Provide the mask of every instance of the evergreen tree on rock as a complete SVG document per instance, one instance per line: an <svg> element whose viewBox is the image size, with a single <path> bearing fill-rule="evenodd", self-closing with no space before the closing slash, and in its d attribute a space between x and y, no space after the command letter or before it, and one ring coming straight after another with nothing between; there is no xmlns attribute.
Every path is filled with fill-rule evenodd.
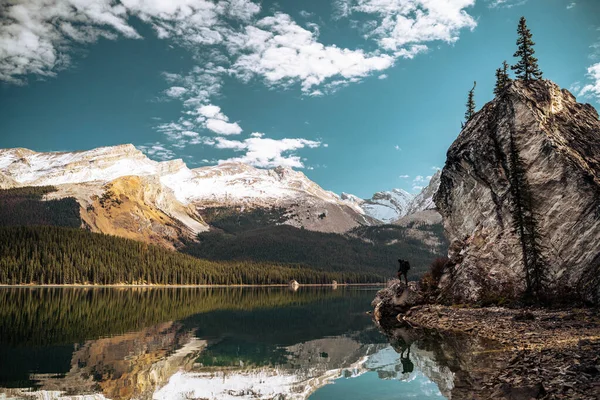
<svg viewBox="0 0 600 400"><path fill-rule="evenodd" d="M542 73L538 66L538 60L534 57L535 51L533 47L535 44L532 40L532 36L531 32L527 26L525 17L521 17L517 31L518 35L517 44L518 48L513 57L519 58L519 62L510 68L515 71L517 79L521 79L527 82L533 80L542 78Z"/></svg>
<svg viewBox="0 0 600 400"><path fill-rule="evenodd" d="M467 109L465 113L465 121L461 126L463 129L466 124L473 116L475 113L475 109L476 105L474 99L474 93L476 86L476 82L474 82L474 84L473 88L469 91L466 106Z"/></svg>
<svg viewBox="0 0 600 400"><path fill-rule="evenodd" d="M494 95L498 97L502 91L511 81L511 80L508 74L509 64L504 60L502 67L496 70L496 81L494 89Z"/></svg>

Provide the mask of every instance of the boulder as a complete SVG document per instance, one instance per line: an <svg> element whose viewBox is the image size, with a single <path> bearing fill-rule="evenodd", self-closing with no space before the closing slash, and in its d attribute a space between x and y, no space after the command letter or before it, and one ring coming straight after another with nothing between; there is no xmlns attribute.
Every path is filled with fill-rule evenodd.
<svg viewBox="0 0 600 400"><path fill-rule="evenodd" d="M441 288L448 300L461 303L471 303L494 298L519 299L527 290L526 259L545 259L544 284L549 293L578 297L598 304L600 299L600 124L597 111L588 104L579 104L571 93L546 80L527 82L513 81L501 94L475 114L449 149L434 201L444 220L444 226L451 244L449 254L450 266L441 280ZM534 226L535 235L519 230L518 208L523 210L528 226ZM530 256L534 247L539 258Z"/></svg>
<svg viewBox="0 0 600 400"><path fill-rule="evenodd" d="M403 313L415 306L423 303L424 299L423 295L419 292L417 282L409 282L408 285L399 280L394 280L389 283L387 287L378 291L371 305L375 308L373 314L376 321L380 323L388 321L394 321L398 315Z"/></svg>

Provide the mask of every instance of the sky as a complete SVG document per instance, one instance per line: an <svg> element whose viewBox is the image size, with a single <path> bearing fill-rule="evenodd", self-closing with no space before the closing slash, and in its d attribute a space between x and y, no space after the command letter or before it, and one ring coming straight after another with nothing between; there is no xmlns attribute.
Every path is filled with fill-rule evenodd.
<svg viewBox="0 0 600 400"><path fill-rule="evenodd" d="M377 191L402 188L415 194L425 185L432 174L444 165L446 151L461 129L467 92L477 80L475 96L478 109L493 98L494 73L504 59L513 65L517 22L524 15L536 43L535 49L544 77L572 91L579 100L600 108L600 0L591 0L202 0L7 0L0 13L0 148L23 147L39 151L72 151L131 142L155 161L182 158L192 169L234 160L269 169L281 164L299 170L326 189L368 198Z"/></svg>

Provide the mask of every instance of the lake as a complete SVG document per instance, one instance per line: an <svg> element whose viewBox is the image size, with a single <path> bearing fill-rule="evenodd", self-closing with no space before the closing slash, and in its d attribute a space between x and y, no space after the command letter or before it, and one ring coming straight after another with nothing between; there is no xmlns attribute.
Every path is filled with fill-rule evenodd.
<svg viewBox="0 0 600 400"><path fill-rule="evenodd" d="M0 288L0 398L148 399L379 399L446 399L461 376L461 367L449 350L463 347L458 341L449 347L441 336L416 334L407 329L395 329L382 334L367 313L378 287L329 287L301 287L296 291L284 287L229 288Z"/></svg>

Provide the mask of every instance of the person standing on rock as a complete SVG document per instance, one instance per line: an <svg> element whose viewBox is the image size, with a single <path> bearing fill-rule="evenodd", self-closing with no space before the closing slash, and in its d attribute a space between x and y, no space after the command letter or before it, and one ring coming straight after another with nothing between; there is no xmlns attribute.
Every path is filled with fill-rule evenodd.
<svg viewBox="0 0 600 400"><path fill-rule="evenodd" d="M408 285L407 278L407 274L410 269L410 265L408 261L400 259L398 259L399 265L398 274L397 272L398 279L402 280L402 276L404 276L405 284Z"/></svg>

